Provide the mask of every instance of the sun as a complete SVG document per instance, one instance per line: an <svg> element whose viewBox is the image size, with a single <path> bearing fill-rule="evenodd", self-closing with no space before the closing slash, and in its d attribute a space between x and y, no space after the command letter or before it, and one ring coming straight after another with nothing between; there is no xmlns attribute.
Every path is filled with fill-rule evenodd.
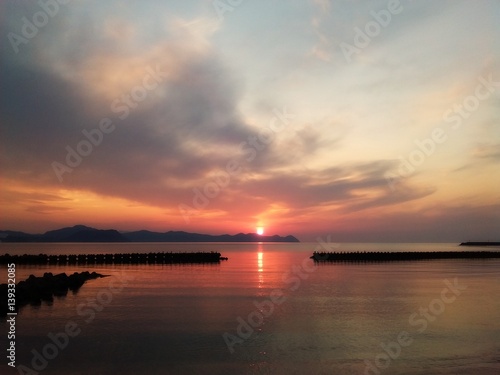
<svg viewBox="0 0 500 375"><path fill-rule="evenodd" d="M257 227L256 229L256 233L259 235L263 235L264 233L264 228L262 227Z"/></svg>

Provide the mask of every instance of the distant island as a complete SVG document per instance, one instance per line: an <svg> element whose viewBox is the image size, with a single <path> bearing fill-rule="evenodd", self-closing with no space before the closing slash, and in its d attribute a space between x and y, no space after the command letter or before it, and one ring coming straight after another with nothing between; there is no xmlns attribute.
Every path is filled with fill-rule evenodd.
<svg viewBox="0 0 500 375"><path fill-rule="evenodd" d="M32 234L16 231L0 231L0 241L5 242L114 242L300 242L296 237L289 235L284 237L277 235L269 236L259 235L255 233L240 233L233 235L226 234L220 235L215 235L192 233L182 231L154 232L146 230L142 230L130 232L120 232L114 229L102 230L82 225L74 225L76 226L63 228L46 232L42 234Z"/></svg>

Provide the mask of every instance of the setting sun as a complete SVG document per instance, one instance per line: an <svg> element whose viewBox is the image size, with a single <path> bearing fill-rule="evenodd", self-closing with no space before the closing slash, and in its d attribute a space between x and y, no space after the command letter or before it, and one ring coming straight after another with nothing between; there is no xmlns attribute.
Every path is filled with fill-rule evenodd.
<svg viewBox="0 0 500 375"><path fill-rule="evenodd" d="M264 233L264 228L262 227L257 227L256 229L256 233L259 235L263 235Z"/></svg>

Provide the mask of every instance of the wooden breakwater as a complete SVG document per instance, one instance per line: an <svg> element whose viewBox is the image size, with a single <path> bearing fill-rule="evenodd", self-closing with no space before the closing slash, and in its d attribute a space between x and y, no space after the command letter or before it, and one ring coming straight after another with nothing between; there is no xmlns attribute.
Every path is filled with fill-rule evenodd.
<svg viewBox="0 0 500 375"><path fill-rule="evenodd" d="M477 259L500 258L500 251L456 251L444 252L439 252L332 252L328 253L322 252L314 252L310 259L319 262L379 262L402 261L430 260L443 259Z"/></svg>
<svg viewBox="0 0 500 375"><path fill-rule="evenodd" d="M27 254L19 255L0 255L0 264L5 264L14 263L17 265L87 265L112 264L118 265L125 264L172 264L195 263L216 263L227 259L217 252L196 252L184 253L162 252L154 253L128 253L106 254L89 254L67 255L49 255L45 254L31 255Z"/></svg>

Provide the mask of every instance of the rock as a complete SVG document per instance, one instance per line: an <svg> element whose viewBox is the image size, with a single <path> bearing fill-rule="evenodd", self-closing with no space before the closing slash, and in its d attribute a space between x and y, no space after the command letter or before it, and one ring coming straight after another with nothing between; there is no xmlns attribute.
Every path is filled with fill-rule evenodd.
<svg viewBox="0 0 500 375"><path fill-rule="evenodd" d="M76 272L69 276L64 273L54 275L51 273L46 273L41 277L36 277L32 274L25 280L18 283L15 290L16 300L16 311L27 304L37 306L41 305L42 301L50 305L54 300L54 296L58 297L62 297L67 295L68 290L72 290L75 294L86 281L106 276L93 272L86 271L81 273ZM7 298L2 298L0 314L1 317L6 317L8 312ZM0 292L2 296L6 296L8 287L7 284L0 284Z"/></svg>

